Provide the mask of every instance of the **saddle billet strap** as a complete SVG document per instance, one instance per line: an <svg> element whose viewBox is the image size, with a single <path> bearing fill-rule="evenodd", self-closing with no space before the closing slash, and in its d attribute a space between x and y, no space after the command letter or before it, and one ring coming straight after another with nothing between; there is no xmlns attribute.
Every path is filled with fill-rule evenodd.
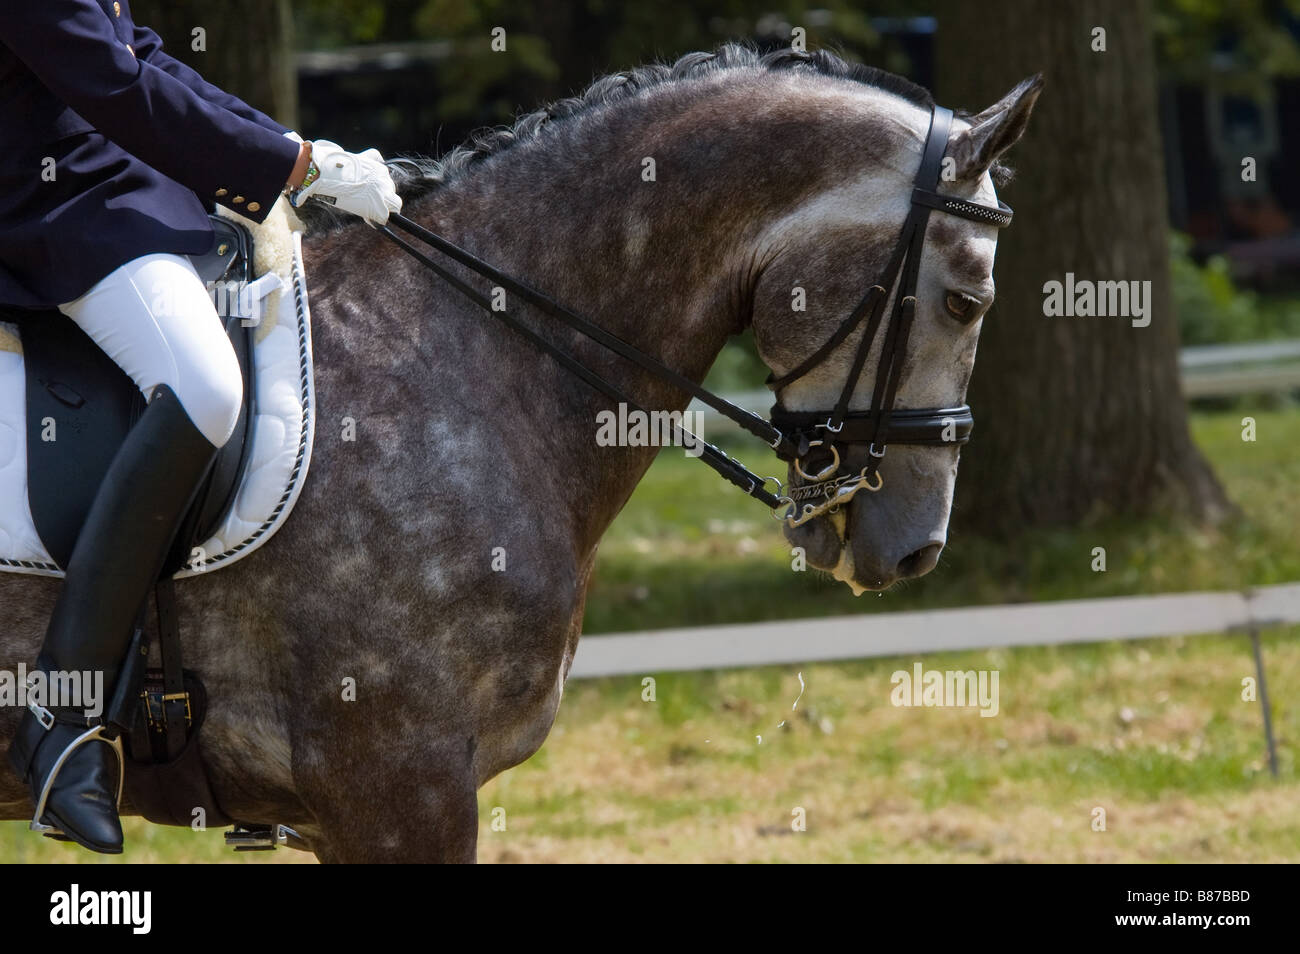
<svg viewBox="0 0 1300 954"><path fill-rule="evenodd" d="M191 713L190 701L185 690L182 663L182 646L173 580L169 577L163 577L155 585L155 596L163 674L162 714L166 760L170 762L178 757L187 740Z"/></svg>

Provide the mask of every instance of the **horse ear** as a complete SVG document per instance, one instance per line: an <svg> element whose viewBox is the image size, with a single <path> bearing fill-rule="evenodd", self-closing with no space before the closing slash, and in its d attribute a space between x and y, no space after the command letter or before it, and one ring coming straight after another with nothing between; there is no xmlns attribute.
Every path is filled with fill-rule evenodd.
<svg viewBox="0 0 1300 954"><path fill-rule="evenodd" d="M988 170L999 156L1019 140L1027 127L1029 117L1044 84L1042 74L1038 73L1022 81L997 103L968 119L970 126L950 138L947 154L955 160L955 179L959 181L978 177Z"/></svg>

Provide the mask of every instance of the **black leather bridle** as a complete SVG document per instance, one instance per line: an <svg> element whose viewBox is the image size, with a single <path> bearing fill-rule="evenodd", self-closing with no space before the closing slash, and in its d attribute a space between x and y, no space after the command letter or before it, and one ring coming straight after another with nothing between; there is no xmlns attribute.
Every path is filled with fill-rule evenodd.
<svg viewBox="0 0 1300 954"><path fill-rule="evenodd" d="M967 442L974 421L969 406L894 410L893 406L916 304L915 291L926 226L932 209L1001 228L1011 223L1013 211L1001 201L996 209L936 192L953 113L936 105L911 198L911 208L883 276L821 347L785 375L769 377L768 384L779 396L770 422L721 398L627 342L400 214L391 215L388 221L444 255L709 406L770 445L781 459L791 462L804 484L793 487L788 497L777 478L761 478L719 449L674 424L684 446L701 449L700 459L733 484L776 511L790 526L797 526L848 501L858 490L878 491L884 483L877 470L888 444L939 445ZM384 225L379 231L470 299L598 391L633 410L646 411L621 391L507 312L494 309L492 301ZM865 321L866 327L835 408L829 411L789 411L779 404L780 391L818 366ZM882 348L870 411L849 412L848 405L881 323L890 290L897 283L898 289ZM842 474L838 445L867 443L868 463L859 473ZM829 462L812 474L804 468L815 448L817 455L829 454ZM770 481L778 486L775 494L766 488Z"/></svg>
<svg viewBox="0 0 1300 954"><path fill-rule="evenodd" d="M789 521L795 526L848 501L858 490L879 491L884 484L878 470L888 444L939 445L967 443L974 423L970 406L894 410L894 404L916 306L917 276L931 209L1002 228L1012 223L1013 209L1000 201L996 208L937 193L953 112L935 105L903 230L880 281L870 288L854 310L819 349L783 376L770 375L766 384L779 396L771 420L798 450L790 460L804 484L791 488L790 496L796 505ZM812 371L866 321L866 326L842 390L833 410L789 411L780 404L780 391ZM849 413L848 405L879 329L891 290L898 285L878 364L870 410ZM840 445L866 443L869 450L866 466L858 473L841 474ZM807 463L810 449L824 447L820 455L827 465L815 470Z"/></svg>

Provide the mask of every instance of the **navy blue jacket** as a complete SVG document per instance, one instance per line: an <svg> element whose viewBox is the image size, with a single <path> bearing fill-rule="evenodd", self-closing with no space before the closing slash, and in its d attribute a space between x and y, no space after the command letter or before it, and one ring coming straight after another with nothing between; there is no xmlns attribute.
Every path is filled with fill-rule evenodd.
<svg viewBox="0 0 1300 954"><path fill-rule="evenodd" d="M126 0L0 0L0 305L45 309L75 299L118 266L142 255L161 252L190 254L206 252L213 241L204 203L218 203L261 222L290 177L300 148L275 121L204 81L198 74L164 53L158 34L134 24Z"/></svg>

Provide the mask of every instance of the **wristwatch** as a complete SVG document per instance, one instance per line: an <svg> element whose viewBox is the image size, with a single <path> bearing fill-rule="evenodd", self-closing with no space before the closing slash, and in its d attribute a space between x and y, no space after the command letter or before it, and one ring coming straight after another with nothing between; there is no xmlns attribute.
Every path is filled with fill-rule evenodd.
<svg viewBox="0 0 1300 954"><path fill-rule="evenodd" d="M304 190L320 177L320 170L313 157L311 143L305 143L308 152L309 162L303 181L300 186L286 186L282 193L287 196L293 208L297 208L297 198L299 193Z"/></svg>

